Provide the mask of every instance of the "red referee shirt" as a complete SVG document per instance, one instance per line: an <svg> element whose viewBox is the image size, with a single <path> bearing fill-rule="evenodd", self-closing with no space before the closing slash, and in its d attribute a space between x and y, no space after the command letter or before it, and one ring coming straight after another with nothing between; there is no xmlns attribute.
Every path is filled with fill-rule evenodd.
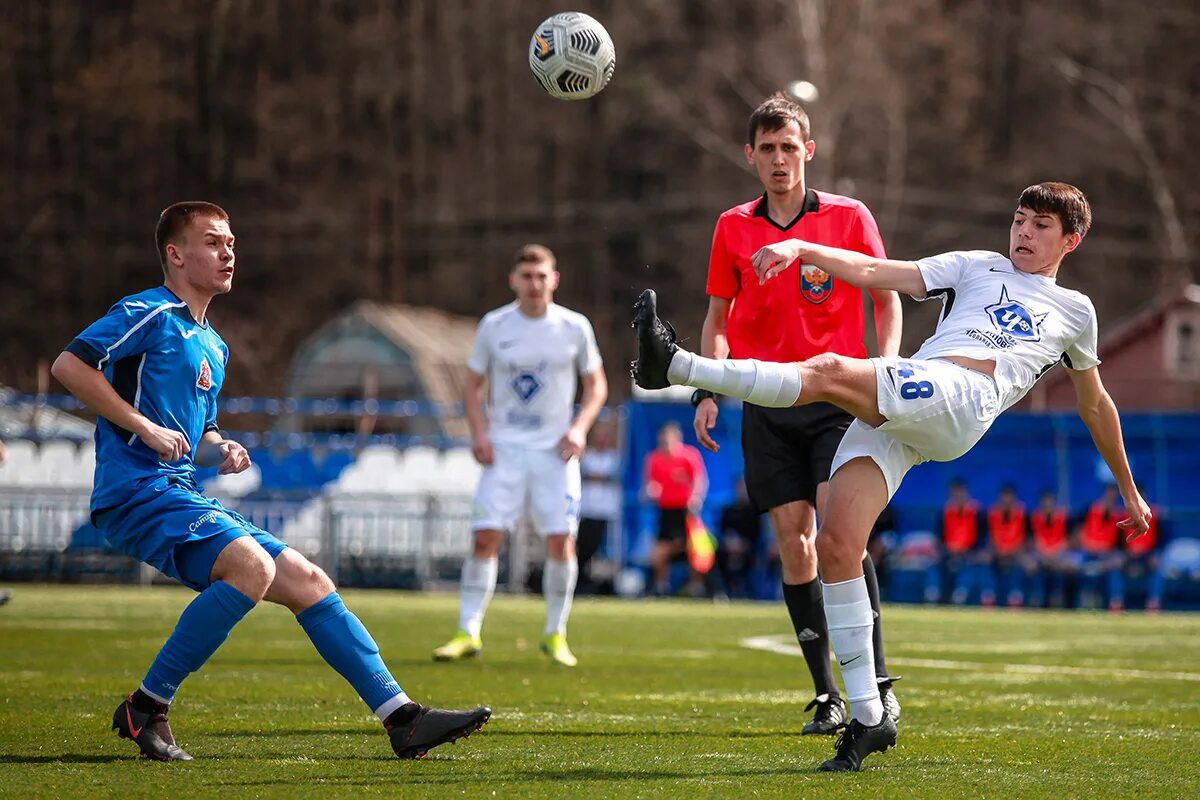
<svg viewBox="0 0 1200 800"><path fill-rule="evenodd" d="M760 287L750 260L761 246L795 238L885 258L884 247L874 219L865 205L855 199L808 189L801 213L786 227L777 226L768 216L766 195L722 213L717 223L711 248L706 294L734 301L728 318L727 335L731 358L754 358L776 362L802 361L828 351L851 357L865 357L862 291L810 265L792 268Z"/></svg>
<svg viewBox="0 0 1200 800"><path fill-rule="evenodd" d="M647 456L645 470L648 483L658 484L659 490L657 500L658 507L664 509L686 509L697 484L706 474L704 464L700 453L696 448L686 444L681 444L676 452L667 455L657 448Z"/></svg>

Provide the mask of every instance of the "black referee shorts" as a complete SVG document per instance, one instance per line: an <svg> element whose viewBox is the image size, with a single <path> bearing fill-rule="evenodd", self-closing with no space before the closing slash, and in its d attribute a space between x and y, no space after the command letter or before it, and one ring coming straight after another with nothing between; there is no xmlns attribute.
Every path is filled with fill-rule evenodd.
<svg viewBox="0 0 1200 800"><path fill-rule="evenodd" d="M687 521L688 509L660 508L659 523L657 542L676 543L687 543Z"/></svg>
<svg viewBox="0 0 1200 800"><path fill-rule="evenodd" d="M815 504L817 485L829 480L832 461L842 438L853 419L852 415L829 403L817 403L786 408L766 408L743 403L742 442L745 465L744 475L750 502L759 513L801 499Z"/></svg>

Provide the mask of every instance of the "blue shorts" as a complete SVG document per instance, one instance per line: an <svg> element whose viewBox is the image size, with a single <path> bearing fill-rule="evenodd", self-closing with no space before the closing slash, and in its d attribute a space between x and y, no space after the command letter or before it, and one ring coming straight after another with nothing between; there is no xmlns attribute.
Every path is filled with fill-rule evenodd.
<svg viewBox="0 0 1200 800"><path fill-rule="evenodd" d="M123 505L101 511L94 516L94 523L114 549L144 562L197 591L208 588L213 564L224 547L237 538L249 535L274 559L288 546L284 542L252 524L236 512L225 508L216 500L206 496L189 484L166 476L145 484Z"/></svg>

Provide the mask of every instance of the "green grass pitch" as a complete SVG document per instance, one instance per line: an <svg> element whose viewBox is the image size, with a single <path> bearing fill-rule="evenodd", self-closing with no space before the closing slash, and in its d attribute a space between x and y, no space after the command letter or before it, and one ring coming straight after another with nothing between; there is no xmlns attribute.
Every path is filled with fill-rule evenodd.
<svg viewBox="0 0 1200 800"><path fill-rule="evenodd" d="M1200 796L1200 616L1022 612L889 607L884 614L891 670L905 676L896 689L903 708L898 749L871 757L860 774L817 774L811 770L832 753L832 738L798 737L811 691L781 604L579 600L571 619L570 640L581 663L574 671L549 665L537 649L544 606L538 598L497 597L486 620L483 658L462 664L434 664L429 655L456 627L455 595L346 591L346 600L373 633L398 681L416 700L445 707L491 704L494 718L482 732L412 763L395 760L380 726L347 685L323 664L289 613L265 604L243 622L209 664L182 687L171 716L177 739L197 760L163 765L136 757L136 748L109 730L112 709L138 681L192 593L170 588L17 586L11 603L0 609L0 796L25 798L460 797L538 798L879 797L1136 798Z"/></svg>

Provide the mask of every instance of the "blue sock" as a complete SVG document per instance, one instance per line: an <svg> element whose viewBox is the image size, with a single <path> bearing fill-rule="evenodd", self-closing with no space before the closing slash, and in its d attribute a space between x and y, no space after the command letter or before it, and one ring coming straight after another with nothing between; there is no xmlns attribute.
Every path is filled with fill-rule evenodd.
<svg viewBox="0 0 1200 800"><path fill-rule="evenodd" d="M381 719L410 700L399 686L380 657L379 648L360 620L348 610L336 590L296 616L296 619L303 628L324 660L352 686L362 699Z"/></svg>
<svg viewBox="0 0 1200 800"><path fill-rule="evenodd" d="M179 686L186 677L200 668L225 640L232 629L257 603L224 581L216 581L199 593L183 612L173 632L159 652L140 686L147 695L166 703L171 702Z"/></svg>

